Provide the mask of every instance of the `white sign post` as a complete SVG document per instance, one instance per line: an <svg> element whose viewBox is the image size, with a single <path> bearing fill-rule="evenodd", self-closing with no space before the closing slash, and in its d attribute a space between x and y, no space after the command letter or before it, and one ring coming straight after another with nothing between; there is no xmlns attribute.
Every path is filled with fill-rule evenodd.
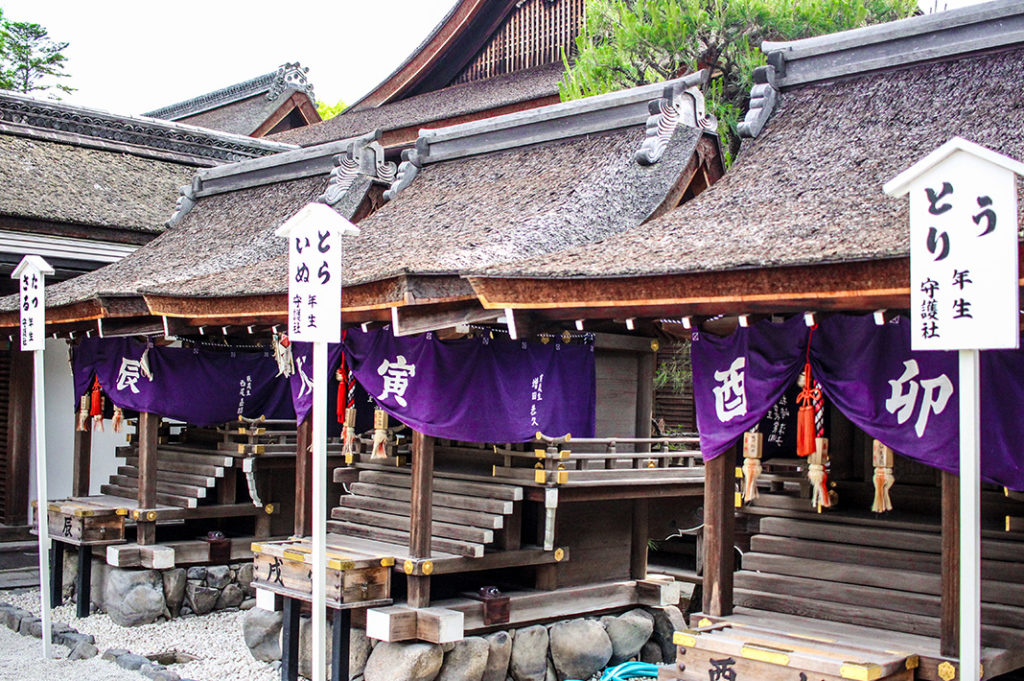
<svg viewBox="0 0 1024 681"><path fill-rule="evenodd" d="M48 533L47 510L48 499L46 469L44 376L45 318L45 276L54 274L53 268L40 256L26 255L10 275L19 282L20 338L21 351L33 351L33 414L35 427L37 520L43 653L45 659L52 656L49 563L50 538Z"/></svg>
<svg viewBox="0 0 1024 681"><path fill-rule="evenodd" d="M1019 299L1017 194L1015 175L1024 175L1024 164L960 138L954 138L884 185L884 192L897 197L910 193L911 333L913 350L957 350L959 354L960 494L960 681L974 681L980 677L980 431L979 414L980 394L979 349L1015 349L1019 347Z"/></svg>
<svg viewBox="0 0 1024 681"><path fill-rule="evenodd" d="M358 228L325 204L312 203L305 206L276 230L276 234L287 238L289 246L288 289L288 335L291 340L313 342L312 382L313 386L312 470L312 542L313 550L312 585L312 679L324 679L326 674L326 505L327 474L326 440L327 390L328 374L327 359L328 343L341 342L341 310L342 234L358 235Z"/></svg>

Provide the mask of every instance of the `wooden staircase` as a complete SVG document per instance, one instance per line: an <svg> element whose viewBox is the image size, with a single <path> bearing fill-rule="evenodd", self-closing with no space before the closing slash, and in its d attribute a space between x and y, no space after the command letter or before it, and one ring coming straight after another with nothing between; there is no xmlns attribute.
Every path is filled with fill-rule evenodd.
<svg viewBox="0 0 1024 681"><path fill-rule="evenodd" d="M907 529L890 529L882 523L871 524L816 521L764 516L760 521L759 532L751 537L751 550L742 557L743 569L735 574L735 602L737 606L934 637L940 636L941 581L941 537L937 527L904 525ZM982 644L1010 649L1024 644L1024 565L1019 561L1024 552L1024 543L1017 534L997 538L988 532L982 542Z"/></svg>
<svg viewBox="0 0 1024 681"><path fill-rule="evenodd" d="M483 557L486 548L501 538L506 540L505 548L519 549L518 540L513 547L507 545L508 531L519 520L509 518L517 513L523 497L523 488L512 485L476 482L454 478L435 471L432 516L432 551L472 558ZM389 468L385 470L363 469L358 470L358 480L349 486L350 493L340 497L340 505L332 510L328 528L329 533L408 546L410 525L411 474L407 468ZM340 470L335 472L335 480L341 483Z"/></svg>

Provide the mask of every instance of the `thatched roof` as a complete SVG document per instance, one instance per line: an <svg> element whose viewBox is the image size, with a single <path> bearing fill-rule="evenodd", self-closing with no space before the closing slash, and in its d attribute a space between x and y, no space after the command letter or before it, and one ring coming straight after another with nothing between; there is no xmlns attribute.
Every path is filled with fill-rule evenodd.
<svg viewBox="0 0 1024 681"><path fill-rule="evenodd" d="M663 217L600 242L536 258L481 269L486 276L554 279L627 277L848 262L899 257L908 255L907 200L887 197L881 185L953 136L959 135L1014 158L1024 158L1024 95L1021 91L1024 47L999 53L967 57L795 88L782 92L780 106L758 139L747 140L737 162L713 188Z"/></svg>
<svg viewBox="0 0 1024 681"><path fill-rule="evenodd" d="M501 107L558 95L558 85L563 69L557 64L512 73L490 79L457 85L371 108L351 109L327 121L273 135L268 138L276 141L307 146L358 135L377 129L388 131L417 126L428 127L431 122L446 121L446 126L451 119Z"/></svg>
<svg viewBox="0 0 1024 681"><path fill-rule="evenodd" d="M173 211L180 186L188 183L195 167L128 154L27 137L0 134L0 215L52 222L157 233Z"/></svg>
<svg viewBox="0 0 1024 681"><path fill-rule="evenodd" d="M681 125L662 159L654 165L641 166L632 158L644 137L644 129L635 127L428 165L396 199L359 223L361 235L344 239L344 286L353 287L404 275L456 277L462 271L596 240L643 221L663 202L695 152L701 132ZM287 256L283 254L252 267L237 268L206 277L143 287L144 293L179 297L238 296L286 293Z"/></svg>

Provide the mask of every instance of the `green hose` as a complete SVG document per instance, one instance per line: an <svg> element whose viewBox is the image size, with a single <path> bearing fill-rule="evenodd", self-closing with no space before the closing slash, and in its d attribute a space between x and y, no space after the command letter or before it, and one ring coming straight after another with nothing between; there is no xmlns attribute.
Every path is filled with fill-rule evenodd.
<svg viewBox="0 0 1024 681"><path fill-rule="evenodd" d="M656 678L658 674L658 669L657 665L635 661L631 661L612 667L606 668L599 681L625 681L626 679L641 678Z"/></svg>

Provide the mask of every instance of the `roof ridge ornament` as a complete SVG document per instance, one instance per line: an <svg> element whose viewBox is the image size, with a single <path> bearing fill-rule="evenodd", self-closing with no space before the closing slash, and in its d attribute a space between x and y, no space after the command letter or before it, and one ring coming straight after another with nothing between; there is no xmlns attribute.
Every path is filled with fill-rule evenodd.
<svg viewBox="0 0 1024 681"><path fill-rule="evenodd" d="M419 154L417 149L408 149L402 152L402 162L398 167L396 176L389 189L384 192L383 197L385 201L389 201L393 199L403 190L410 185L418 174L422 166Z"/></svg>
<svg viewBox="0 0 1024 681"><path fill-rule="evenodd" d="M175 211L172 215L164 224L169 229L174 227L180 224L189 211L194 207L197 201L196 193L201 187L201 179L197 176L193 176L193 182L189 185L184 185L179 188L179 196L176 203L176 207Z"/></svg>
<svg viewBox="0 0 1024 681"><path fill-rule="evenodd" d="M314 94L314 87L307 77L309 67L302 67L299 62L281 64L275 73L266 96L267 100L274 101L288 89L294 89L300 92L305 92L311 99L315 99Z"/></svg>
<svg viewBox="0 0 1024 681"><path fill-rule="evenodd" d="M648 107L650 115L646 123L646 136L633 158L641 165L652 165L660 160L680 123L692 128L714 130L718 127L715 117L707 113L703 94L698 86L694 85L683 89L680 80L666 86L661 98L649 102ZM707 78L706 72L702 72L702 80Z"/></svg>
<svg viewBox="0 0 1024 681"><path fill-rule="evenodd" d="M341 200L360 175L365 175L378 182L389 185L393 183L398 172L395 164L386 161L383 147L376 140L363 145L355 143L347 150L334 157L335 166L330 175L330 179L324 192L317 200L333 207Z"/></svg>
<svg viewBox="0 0 1024 681"><path fill-rule="evenodd" d="M745 118L737 127L738 132L741 138L756 138L760 133L770 117L777 103L779 94L776 85L776 70L774 66L768 65L755 68L753 75L754 85L751 90L749 106Z"/></svg>

